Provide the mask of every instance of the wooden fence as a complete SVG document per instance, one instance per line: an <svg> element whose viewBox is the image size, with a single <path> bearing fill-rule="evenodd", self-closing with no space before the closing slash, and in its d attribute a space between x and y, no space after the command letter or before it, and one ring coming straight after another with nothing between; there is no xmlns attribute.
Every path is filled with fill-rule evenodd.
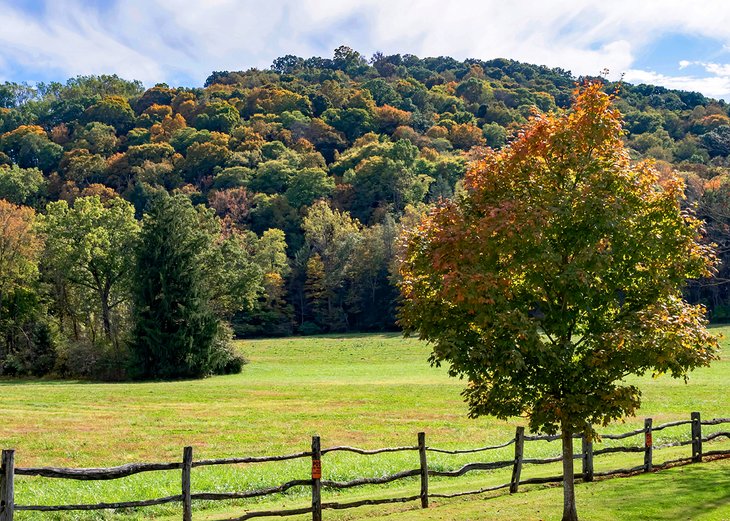
<svg viewBox="0 0 730 521"><path fill-rule="evenodd" d="M12 521L15 511L36 511L49 512L131 508L181 502L184 521L192 520L192 500L232 500L258 497L280 493L298 486L311 487L311 507L284 510L252 511L228 521L240 521L257 517L301 515L311 513L313 521L321 521L323 509L344 509L389 503L419 501L422 508L428 508L429 498L449 498L509 488L510 493L517 492L519 485L562 482L562 476L537 477L521 479L523 465L538 465L559 462L563 457L536 459L523 458L525 442L558 440L561 436L526 436L523 427L518 427L514 438L500 445L461 450L447 450L427 446L425 433L418 433L417 445L367 450L353 447L341 446L321 449L319 436L312 437L311 451L279 456L193 460L193 447L184 447L182 461L166 463L135 463L109 468L56 468L48 467L26 468L14 467L14 450L3 450L0 472L0 521ZM593 481L594 477L647 472L673 465L701 462L704 456L730 455L730 450L703 451L703 444L722 437L730 438L730 432L718 431L702 437L702 426L730 423L730 417L702 421L699 413L693 412L690 419L653 426L650 418L645 420L644 428L617 435L605 434L602 439L620 440L644 434L643 446L616 446L595 450L592 443L583 439L581 453L574 456L582 461L582 472L575 475L586 482ZM111 503L41 506L14 503L14 475L81 480L112 480L143 472L164 470L181 470L181 494L156 499ZM311 478L294 480L274 487L238 492L217 493L207 492L192 493L190 483L191 472L193 467L282 461L311 457ZM322 455L342 451L366 455L406 451L419 452L419 468L406 470L382 477L364 478L341 482L322 479ZM420 492L411 496L343 502L322 502L321 489L345 489L364 485L388 483L416 476L420 477ZM512 472L510 482L477 490L446 494L429 492L429 476L458 477L472 471L510 468ZM514 444L514 459L501 461L468 463L458 469L447 471L429 469L427 458L429 452L455 455L482 452L504 448ZM643 453L643 464L634 467L594 473L593 461L596 456L619 452L632 452ZM691 425L691 437L687 440L658 445L653 444L652 432L684 425ZM653 455L655 450L691 444L691 456L654 464Z"/></svg>

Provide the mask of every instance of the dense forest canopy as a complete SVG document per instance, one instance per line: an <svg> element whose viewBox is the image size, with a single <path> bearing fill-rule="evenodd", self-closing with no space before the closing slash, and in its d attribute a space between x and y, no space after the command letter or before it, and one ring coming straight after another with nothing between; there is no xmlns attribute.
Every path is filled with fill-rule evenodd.
<svg viewBox="0 0 730 521"><path fill-rule="evenodd" d="M172 194L183 209L182 197L198 208L206 246L195 254L206 289L216 282L221 287L210 289L206 306L238 336L395 329L397 238L402 227L413 224L428 206L459 191L469 161L487 147L502 148L535 111L557 111L569 107L578 78L564 70L500 59L486 61L375 54L369 59L349 47L339 47L332 58L286 56L276 59L268 70L213 71L202 88L172 87L161 83L151 88L113 76L82 76L57 84L0 84L0 262L0 373L57 372L92 374L120 359L134 327L133 292L141 277L137 263L142 217L161 192ZM698 94L649 85L605 83L606 90L619 93L615 103L625 117L626 143L635 159L654 158L660 170L677 169L686 180L686 205L704 220L709 239L717 243L724 259L730 230L730 116L728 104ZM730 318L730 305L724 264L714 280L689 283L686 296L707 305L716 321ZM13 239L23 229L25 242Z"/></svg>

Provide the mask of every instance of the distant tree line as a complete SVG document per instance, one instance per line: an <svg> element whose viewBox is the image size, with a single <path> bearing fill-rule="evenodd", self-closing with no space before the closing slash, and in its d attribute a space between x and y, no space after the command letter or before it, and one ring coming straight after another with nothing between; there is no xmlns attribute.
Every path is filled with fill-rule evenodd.
<svg viewBox="0 0 730 521"><path fill-rule="evenodd" d="M556 111L568 107L576 80L570 72L501 59L487 61L376 54L368 59L348 47L339 47L332 58L279 57L268 70L213 72L202 88L173 88L162 83L145 90L141 83L110 76L80 76L64 83L0 85L0 374L47 374L106 378L193 376L237 369L242 362L228 347L230 337L264 336L396 329L398 235L431 205L460 191L469 160L480 156L483 147L503 148L534 111ZM617 106L625 116L627 145L634 158L655 158L659 170L678 169L687 182L685 206L704 220L709 239L720 245L720 256L726 258L730 224L730 118L727 104L698 94L651 86L608 83L605 89L618 91ZM730 319L725 262L714 279L690 282L686 292L693 301L707 304L715 320Z"/></svg>

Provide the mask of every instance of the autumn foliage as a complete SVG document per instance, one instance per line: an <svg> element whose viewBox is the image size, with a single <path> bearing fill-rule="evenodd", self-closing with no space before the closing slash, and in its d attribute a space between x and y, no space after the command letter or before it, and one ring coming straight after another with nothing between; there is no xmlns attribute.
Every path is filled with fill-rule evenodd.
<svg viewBox="0 0 730 521"><path fill-rule="evenodd" d="M37 274L37 262L43 246L42 238L35 231L35 211L31 208L14 205L0 198L0 300L8 294L29 283Z"/></svg>
<svg viewBox="0 0 730 521"><path fill-rule="evenodd" d="M212 207L221 219L226 236L240 231L246 238L241 248L252 256L266 233L282 234L285 260L260 290L273 293L258 297L254 309L240 310L227 318L237 336L356 331L396 330L395 238L401 228L442 199L463 192L466 167L487 145L497 150L513 140L536 106L544 112L569 107L575 79L570 72L503 59L481 60L374 54L370 60L343 45L331 58L284 56L265 69L214 72L200 89L159 84L146 90L141 82L124 80L114 75L81 76L62 83L0 83L0 199L34 209L40 217L61 199L73 208L77 199L96 195L106 208L116 197L131 204L138 221L159 191L185 195L192 204ZM617 102L625 117L625 140L632 157L656 158L660 172L676 167L687 181L685 208L694 205L723 261L711 281L689 280L685 287L689 301L706 304L714 321L730 320L730 286L719 283L730 277L729 200L730 130L727 104L695 93L647 85L623 85ZM87 297L78 286L74 270L58 269L47 252L56 239L50 234L41 250L39 272L24 282L35 303L33 325L40 316L54 334L47 339L69 364L52 368L55 373L89 377L107 349L101 300ZM320 284L319 270L306 268L316 254L326 266L330 260L315 248L317 227L305 226L308 214L321 201L344 217L331 222L346 229L350 219L359 222L356 232L336 234L342 265L327 284L327 299L307 290ZM121 349L134 323L129 300L114 307L120 342L111 343ZM0 334L0 375L4 373L3 331L17 327L17 315L6 295ZM70 218L59 231L75 233L84 228ZM12 374L29 374L20 365Z"/></svg>
<svg viewBox="0 0 730 521"><path fill-rule="evenodd" d="M489 414L504 418L525 414L532 430L552 433L596 435L592 426L633 414L640 405L640 390L622 379L629 374L665 373L684 378L691 369L708 364L714 357L715 340L706 330L705 308L684 303L681 292L687 278L709 277L717 260L710 247L702 244L700 221L679 209L685 184L675 175L660 175L650 162L632 164L622 141L622 117L598 82L581 88L572 110L561 115L535 115L509 146L499 151L488 150L466 175L464 195L433 210L410 235L401 273L404 302L400 318L405 330L433 343L433 363L449 362L451 374L467 377L469 383L464 393L472 416Z"/></svg>

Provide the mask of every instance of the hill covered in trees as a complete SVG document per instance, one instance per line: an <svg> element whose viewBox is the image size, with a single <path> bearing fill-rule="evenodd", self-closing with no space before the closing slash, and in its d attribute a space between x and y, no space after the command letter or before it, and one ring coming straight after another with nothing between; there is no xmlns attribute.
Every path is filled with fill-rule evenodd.
<svg viewBox="0 0 730 521"><path fill-rule="evenodd" d="M534 112L568 108L578 79L566 71L501 59L487 61L377 54L368 59L348 47L339 47L331 58L283 56L265 70L213 72L201 88L173 87L161 83L146 90L141 83L112 76L77 77L66 82L34 85L11 83L0 84L0 199L4 241L0 256L0 373L57 372L100 374L100 365L117 363L135 330L134 295L142 293L143 263L140 220L161 193L175 194L173 202L159 203L186 214L185 227L196 221L203 245L193 255L210 310L241 336L394 329L397 301L395 260L399 230L413 223L428 206L459 191L468 163L484 147L502 148ZM730 231L730 106L699 94L654 86L605 83L625 117L626 141L635 159L653 158L661 169L679 169L687 181L687 204L705 221L709 238L720 245L724 257ZM690 299L706 303L717 321L730 318L724 266L714 281L692 282L686 290ZM199 206L197 219L185 201Z"/></svg>

